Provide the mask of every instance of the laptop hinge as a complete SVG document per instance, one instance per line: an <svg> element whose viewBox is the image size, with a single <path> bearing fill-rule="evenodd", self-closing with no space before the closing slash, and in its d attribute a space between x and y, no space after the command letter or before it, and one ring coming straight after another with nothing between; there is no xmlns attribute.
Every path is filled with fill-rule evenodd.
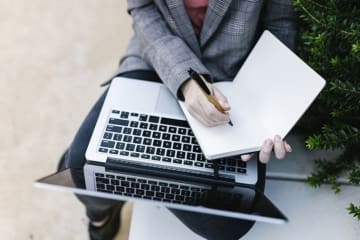
<svg viewBox="0 0 360 240"><path fill-rule="evenodd" d="M214 176L208 175L202 175L194 173L188 172L183 172L164 168L160 168L147 165L135 164L125 160L121 160L112 158L108 158L105 165L106 169L112 170L111 169L147 175L150 176L154 176L174 179L186 181L191 181L199 183L214 185L235 186L235 182L234 179L219 177L215 178Z"/></svg>

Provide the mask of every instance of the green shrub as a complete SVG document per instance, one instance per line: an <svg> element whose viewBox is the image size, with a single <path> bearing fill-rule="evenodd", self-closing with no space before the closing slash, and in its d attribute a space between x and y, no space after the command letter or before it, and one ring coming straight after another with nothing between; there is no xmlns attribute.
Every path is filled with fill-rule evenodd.
<svg viewBox="0 0 360 240"><path fill-rule="evenodd" d="M307 181L313 188L325 183L331 184L336 193L340 191L339 176L346 175L349 183L359 185L360 181L360 64L360 0L295 0L295 6L300 18L299 47L298 51L302 59L306 62L327 80L327 85L313 106L300 123L311 132L305 143L309 149L326 150L337 149L343 153L335 160L329 161L325 159L315 159L316 169ZM348 209L349 213L360 220L360 208L351 203ZM355 200L360 200L358 195Z"/></svg>

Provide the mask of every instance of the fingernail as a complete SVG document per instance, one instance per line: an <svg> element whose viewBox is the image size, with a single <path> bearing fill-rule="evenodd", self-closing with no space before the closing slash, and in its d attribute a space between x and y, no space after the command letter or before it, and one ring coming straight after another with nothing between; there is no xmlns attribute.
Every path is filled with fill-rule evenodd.
<svg viewBox="0 0 360 240"><path fill-rule="evenodd" d="M275 135L275 136L274 140L277 141L281 141L282 140L280 136L279 135Z"/></svg>
<svg viewBox="0 0 360 240"><path fill-rule="evenodd" d="M251 156L252 155L242 155L241 158L242 160L246 162L246 161L250 160Z"/></svg>

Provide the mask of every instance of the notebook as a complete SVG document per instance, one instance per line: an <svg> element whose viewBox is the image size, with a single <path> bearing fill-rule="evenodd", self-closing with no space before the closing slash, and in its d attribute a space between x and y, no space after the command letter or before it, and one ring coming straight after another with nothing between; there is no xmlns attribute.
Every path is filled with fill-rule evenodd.
<svg viewBox="0 0 360 240"><path fill-rule="evenodd" d="M226 124L210 128L203 125L188 112L184 102L178 101L195 135L204 154L207 159L213 159L247 153L260 150L264 140L277 134L285 137L315 99L325 85L325 80L305 63L270 32L265 30L232 82L218 82L213 84L227 97L231 107L230 116L233 126Z"/></svg>

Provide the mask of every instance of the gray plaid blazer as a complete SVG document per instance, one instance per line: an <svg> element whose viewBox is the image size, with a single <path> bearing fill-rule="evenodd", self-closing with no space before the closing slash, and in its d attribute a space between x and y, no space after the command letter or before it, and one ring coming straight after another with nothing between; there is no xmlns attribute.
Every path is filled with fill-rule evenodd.
<svg viewBox="0 0 360 240"><path fill-rule="evenodd" d="M288 46L293 49L295 45L296 31L296 19L293 8L293 0L210 0L200 35L196 37L182 0L128 0L128 12L132 15L134 33L129 43L128 49L120 62L119 68L114 75L124 72L135 70L155 70L162 80L175 96L179 96L179 87L189 78L187 71L189 67L203 74L207 74L213 77L214 81L231 81L235 76L249 52L253 46L262 30L268 29Z"/></svg>

